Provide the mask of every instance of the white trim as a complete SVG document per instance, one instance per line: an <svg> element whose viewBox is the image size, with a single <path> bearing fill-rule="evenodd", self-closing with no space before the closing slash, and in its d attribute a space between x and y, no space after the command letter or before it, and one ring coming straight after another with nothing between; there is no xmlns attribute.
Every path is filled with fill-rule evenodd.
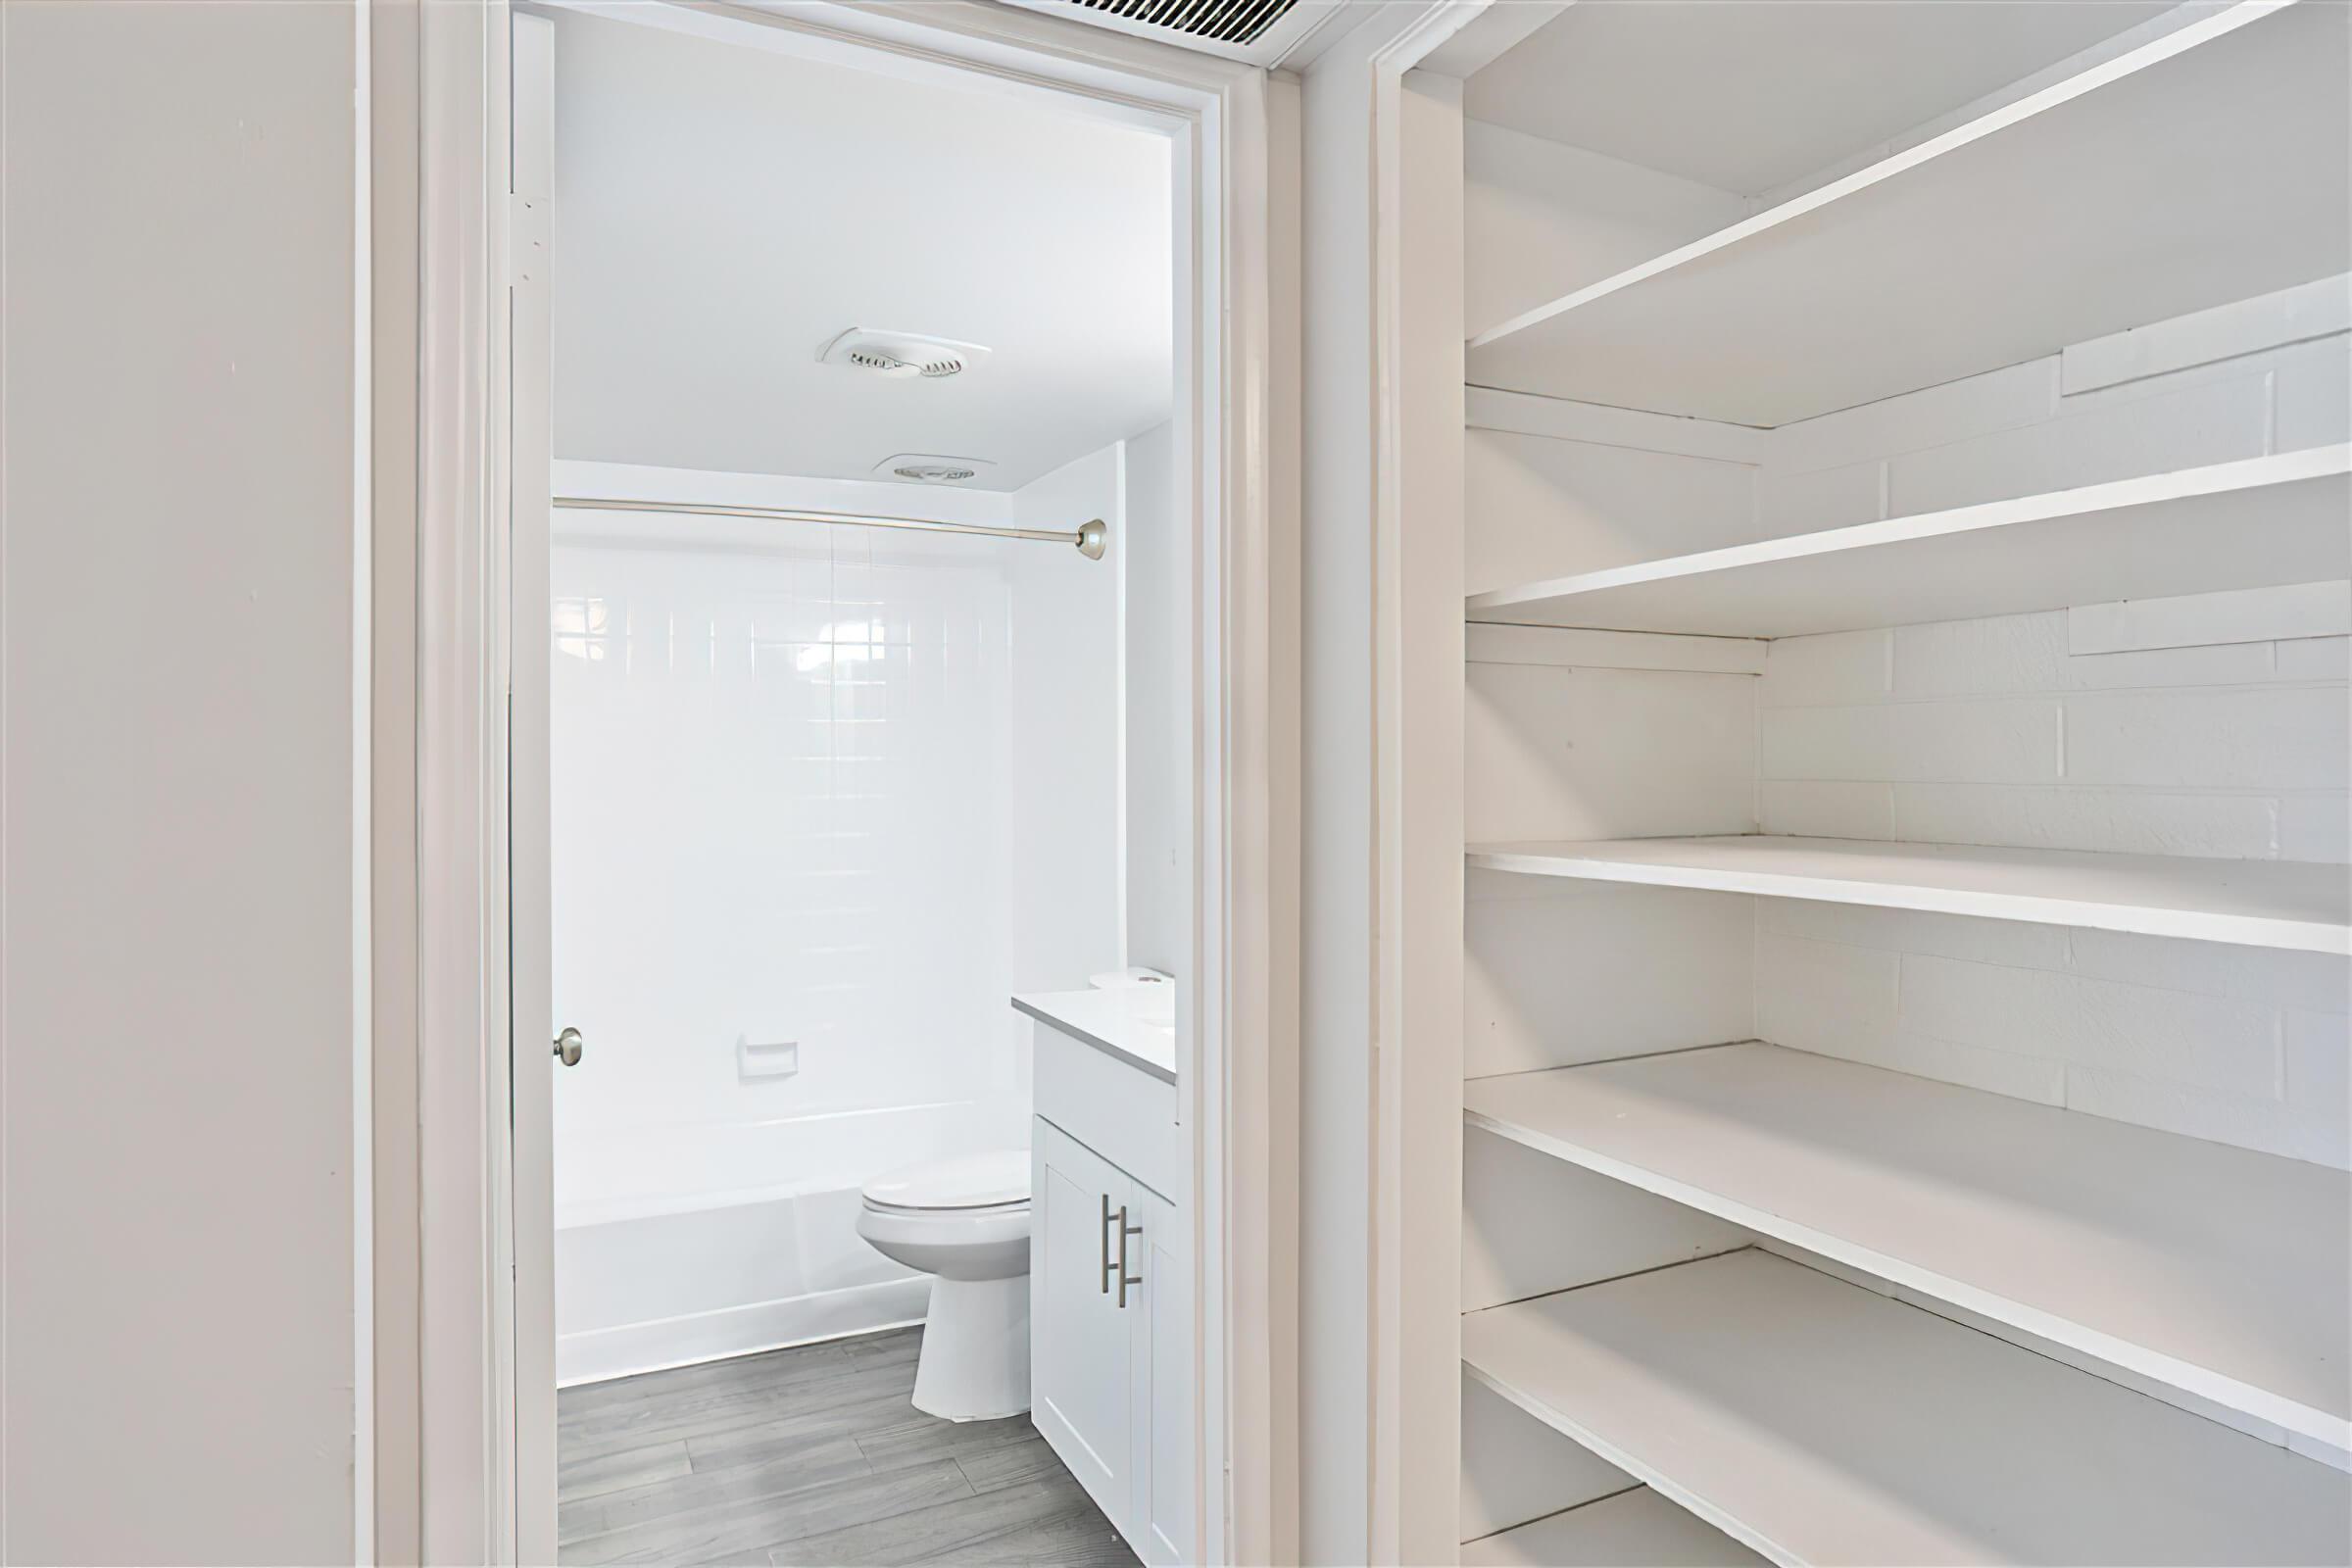
<svg viewBox="0 0 2352 1568"><path fill-rule="evenodd" d="M1476 622L1467 625L1467 660L1473 663L1535 665L1571 668L1611 668L1762 675L1769 646L1766 640Z"/></svg>
<svg viewBox="0 0 2352 1568"><path fill-rule="evenodd" d="M1459 1381L1458 1271L1453 1249L1435 1243L1458 1235L1461 1199L1461 801L1464 378L1462 340L1460 80L1408 72L1484 9L1467 1L1432 7L1417 26L1375 56L1374 137L1376 172L1374 360L1379 390L1375 533L1375 708L1378 844L1374 1462L1370 1546L1375 1562L1448 1562L1458 1553Z"/></svg>
<svg viewBox="0 0 2352 1568"><path fill-rule="evenodd" d="M2262 588L2215 591L2068 606L2068 655L2078 656L2262 642L2292 641L2352 635L2352 582L2335 578ZM2337 543L2341 542L2342 512L2339 507Z"/></svg>
<svg viewBox="0 0 2352 1568"><path fill-rule="evenodd" d="M1268 1250L1272 1239L1296 1233L1295 1191L1265 1179L1278 1139L1256 1110L1296 1044L1280 1005L1281 920L1297 900L1277 849L1297 843L1296 797L1282 795L1281 739L1297 732L1296 691L1280 687L1277 630L1295 617L1271 596L1278 525L1269 484L1270 319L1265 79L1261 72L1071 24L960 0L744 7L685 2L627 8L628 19L838 57L921 77L1091 99L1090 110L1173 132L1181 176L1199 175L1191 276L1204 305L1180 351L1179 386L1225 388L1220 420L1187 430L1180 394L1180 475L1219 474L1217 488L1192 487L1203 567L1196 588L1206 640L1197 683L1197 970L1202 995L1194 1084L1196 1275L1200 1539L1204 1561L1269 1561L1281 1541L1282 1392L1243 1380L1275 1365L1273 1312L1295 1293L1296 1257ZM495 1262L512 1255L506 1216L506 1037L503 735L493 726L505 645L503 375L488 345L504 342L507 4L421 8L420 570L417 596L420 984L421 1553L428 1559L510 1560L514 1552L512 1300ZM1228 1042L1248 1053L1227 1070Z"/></svg>
<svg viewBox="0 0 2352 1568"><path fill-rule="evenodd" d="M507 1029L504 1002L504 783L495 696L504 680L497 550L505 523L496 471L499 378L492 346L505 343L503 259L507 4L489 0L478 6L418 5L418 350L416 640L416 716L417 1358L418 1546L424 1561L512 1561L511 1356L500 1279Z"/></svg>
<svg viewBox="0 0 2352 1568"><path fill-rule="evenodd" d="M400 0L375 0L369 7L370 229L369 268L371 535L370 756L371 1225L372 1539L364 1558L398 1563L421 1559L417 1040L416 741L417 712L416 602L416 482L419 90L417 7Z"/></svg>
<svg viewBox="0 0 2352 1568"><path fill-rule="evenodd" d="M1473 428L1531 435L1753 466L1764 464L1770 450L1772 431L1700 418L1554 398L1504 389L1473 386L1466 389L1466 423Z"/></svg>
<svg viewBox="0 0 2352 1568"><path fill-rule="evenodd" d="M353 1561L363 1565L376 1562L376 1464L374 1249L372 811L373 471L372 163L371 39L374 0L362 0L354 9L354 306L352 585L352 996L353 1413Z"/></svg>
<svg viewBox="0 0 2352 1568"><path fill-rule="evenodd" d="M2067 346L2060 351L2060 396L2067 397L2352 331L2352 276L2337 275Z"/></svg>
<svg viewBox="0 0 2352 1568"><path fill-rule="evenodd" d="M1299 1186L1314 1222L1300 1232L1302 1335L1298 1349L1301 1558L1332 1563L1453 1560L1458 1395L1409 1410L1399 1397L1408 1342L1450 1379L1444 1343L1417 1341L1397 1310L1402 1258L1437 1276L1450 1268L1441 1252L1405 1247L1396 1145L1410 1108L1398 1065L1406 1049L1396 972L1414 909L1400 901L1402 838L1397 786L1405 753L1397 723L1401 429L1427 434L1397 409L1412 377L1398 364L1400 316L1425 303L1458 368L1451 376L1452 431L1436 439L1458 452L1463 439L1458 304L1399 289L1399 104L1403 73L1481 15L1481 0L1390 0L1323 51L1303 76L1301 150L1305 231L1299 295L1311 370L1302 389L1304 773L1316 809L1303 815ZM1424 1114L1413 1125L1443 1150L1460 1146L1460 1120L1446 1092L1448 1130ZM1433 480L1434 527L1461 505ZM1459 819L1446 823L1459 876ZM1454 640L1464 635L1458 604L1447 607ZM1459 1032L1459 1004L1435 1045ZM1459 961L1459 924L1441 944ZM1423 910L1417 920L1443 924L1443 911Z"/></svg>
<svg viewBox="0 0 2352 1568"><path fill-rule="evenodd" d="M555 77L555 24L544 16L514 14L510 32L510 175L504 194L510 244L498 293L508 305L510 396L503 400L512 465L509 480L507 749L510 908L508 962L512 1034L509 1200L514 1357L512 1379L516 1560L527 1563L555 1560L558 1545L553 1078L552 1043L563 1021L553 1017L550 709L553 416L552 267Z"/></svg>

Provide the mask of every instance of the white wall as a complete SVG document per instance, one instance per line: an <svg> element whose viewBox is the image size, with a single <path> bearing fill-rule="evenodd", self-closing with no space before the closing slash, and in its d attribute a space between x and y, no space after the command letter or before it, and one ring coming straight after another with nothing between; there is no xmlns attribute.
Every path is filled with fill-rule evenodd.
<svg viewBox="0 0 2352 1568"><path fill-rule="evenodd" d="M2187 633L2120 653L2082 640L2066 611L1781 640L1772 644L1759 693L1760 821L1766 831L2235 858L2347 861L2352 643L2263 612L2264 595L2229 595L2239 612L2226 618L2180 601ZM1779 1042L2169 1130L2341 1166L2352 1164L2346 965L2337 958L2086 932L1764 902L1757 905L1757 1032ZM2219 332L2210 313L2133 334L2156 364L2168 345L2209 342L2207 362L2073 392L2060 360L2043 361L1778 430L1757 492L1758 513L1777 533L2346 440L2352 342L2344 333L2277 348Z"/></svg>
<svg viewBox="0 0 2352 1568"><path fill-rule="evenodd" d="M1125 547L1121 555L1124 606L1127 864L1127 961L1182 976L1191 932L1192 601L1193 553L1190 531L1175 513L1175 457L1172 422L1164 422L1125 442Z"/></svg>
<svg viewBox="0 0 2352 1568"><path fill-rule="evenodd" d="M6 1219L0 1260L0 1557L19 1562L348 1562L354 1549L354 743L355 10L345 4L34 4L10 3L4 24L6 348L0 856Z"/></svg>
<svg viewBox="0 0 2352 1568"><path fill-rule="evenodd" d="M1117 961L1117 566L1053 545L871 528L560 513L553 665L556 1014L587 1035L587 1059L557 1076L559 1376L570 1382L919 1318L926 1290L855 1236L858 1191L893 1166L1026 1143L1029 1103L1027 1034L1005 1003L1014 990L1074 988ZM1115 446L1011 498L745 476L603 470L671 494L1009 522L1021 508L1054 527L1116 511Z"/></svg>
<svg viewBox="0 0 2352 1568"><path fill-rule="evenodd" d="M1754 208L1740 195L1474 119L1464 122L1465 335L1474 335L1562 295L1745 218Z"/></svg>
<svg viewBox="0 0 2352 1568"><path fill-rule="evenodd" d="M1652 673L1647 715L1608 695L1634 676L1564 653L1560 668L1474 662L1470 672L1472 838L1738 831L1742 810L1765 832L2343 864L2352 813L2352 639L2317 635L2300 599L2255 593L2178 601L2180 634L2113 653L2065 611L1783 639L1766 645L1760 677ZM2343 960L2115 934L1690 894L1680 941L1710 931L1703 987L1656 970L1666 938L1642 936L1655 894L1516 888L1528 878L1493 878L1472 901L1467 1027L1473 1071L1492 1072L1728 1038L1720 982L1752 975L1753 1033L1773 1041L2101 1115L2339 1166L2352 1162L2352 1099L2344 1075L2348 980ZM1489 393L1472 417L1510 429L1471 431L1472 563L1478 583L1574 569L2345 440L2351 434L2352 334L2279 343L2289 314L2261 304L2140 328L2124 357L2105 343L1766 432ZM1657 646L1713 639L1600 639L1633 662L1657 662ZM1706 785L1739 768L1743 748L1755 768L1752 802ZM1606 987L1581 967L1585 952L1610 953ZM1593 634L1506 633L1522 662L1531 640ZM1748 731L1719 711L1725 702L1751 704ZM1566 1006L1580 974L1599 1002Z"/></svg>
<svg viewBox="0 0 2352 1568"><path fill-rule="evenodd" d="M1011 497L1013 521L1022 526L1069 531L1098 516L1109 526L1109 545L1099 563L1061 545L1023 543L1009 558L1011 659L1008 680L1010 742L1020 765L1009 798L1012 827L1012 991L1078 989L1091 974L1124 965L1121 805L1119 780L1120 637L1118 587L1125 547L1123 443L1115 443L1046 474Z"/></svg>

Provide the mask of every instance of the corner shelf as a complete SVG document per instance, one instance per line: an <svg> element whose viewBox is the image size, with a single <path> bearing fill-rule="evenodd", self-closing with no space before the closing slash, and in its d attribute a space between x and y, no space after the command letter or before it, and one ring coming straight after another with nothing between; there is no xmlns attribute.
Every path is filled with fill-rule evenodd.
<svg viewBox="0 0 2352 1568"><path fill-rule="evenodd" d="M1468 379L1475 384L1740 424L1773 426L2055 353L2066 345L2341 272L2352 263L2338 213L2347 179L2346 7L2312 0L2284 7L2243 0L1759 215L1526 313L1469 340Z"/></svg>
<svg viewBox="0 0 2352 1568"><path fill-rule="evenodd" d="M1469 1081L1463 1098L1468 1124L2335 1446L2352 1448L2352 1371L2342 1359L2344 1325L2352 1320L2352 1174L1757 1042Z"/></svg>
<svg viewBox="0 0 2352 1568"><path fill-rule="evenodd" d="M2084 604L2336 580L2352 574L2352 445L2332 445L1808 533L1490 591L1466 600L1470 620L1765 639L2042 611Z"/></svg>
<svg viewBox="0 0 2352 1568"><path fill-rule="evenodd" d="M2342 865L1755 835L1470 845L1466 857L1472 867L1520 873L1792 898L2074 926L2352 956L2352 872Z"/></svg>
<svg viewBox="0 0 2352 1568"><path fill-rule="evenodd" d="M1752 1249L1464 1315L1461 1355L1468 1374L1770 1560L1782 1563L2310 1563L2339 1561L2352 1520L2352 1480L2327 1466L1880 1294Z"/></svg>

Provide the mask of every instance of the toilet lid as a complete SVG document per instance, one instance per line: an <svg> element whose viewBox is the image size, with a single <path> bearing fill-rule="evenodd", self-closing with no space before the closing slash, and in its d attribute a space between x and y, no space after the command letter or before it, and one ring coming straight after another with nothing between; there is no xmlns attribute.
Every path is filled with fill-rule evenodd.
<svg viewBox="0 0 2352 1568"><path fill-rule="evenodd" d="M867 1201L896 1208L924 1209L965 1209L1024 1202L1030 1198L1030 1153L1024 1150L1004 1150L904 1167L879 1176L865 1185L862 1195Z"/></svg>

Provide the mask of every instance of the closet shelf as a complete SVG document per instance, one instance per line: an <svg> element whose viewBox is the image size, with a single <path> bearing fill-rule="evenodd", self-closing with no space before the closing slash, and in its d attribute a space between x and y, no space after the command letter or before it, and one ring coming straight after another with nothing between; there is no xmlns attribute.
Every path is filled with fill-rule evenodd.
<svg viewBox="0 0 2352 1568"><path fill-rule="evenodd" d="M2334 445L1847 526L1504 588L1469 597L1470 620L1766 638L2053 610L2078 605L2333 580L2352 575L2352 446Z"/></svg>
<svg viewBox="0 0 2352 1568"><path fill-rule="evenodd" d="M1967 1327L1752 1248L1463 1316L1464 1368L1497 1393L1765 1556L1782 1563L2295 1563L2339 1561L2352 1518L2352 1482L2332 1468Z"/></svg>
<svg viewBox="0 0 2352 1568"><path fill-rule="evenodd" d="M2352 1178L2337 1169L2160 1132L1757 1042L1469 1081L1463 1098L1468 1124L2338 1447L2352 1447L2352 1371L2343 1360L2344 1328L2352 1313Z"/></svg>
<svg viewBox="0 0 2352 1568"><path fill-rule="evenodd" d="M2281 9L2243 0L1750 219L1530 311L1469 340L1468 380L1478 385L1749 425L1774 426L2052 354L2067 345L2338 273L2352 264L2340 216L2348 164L2345 7L2310 0Z"/></svg>
<svg viewBox="0 0 2352 1568"><path fill-rule="evenodd" d="M2340 865L1800 837L1756 835L1475 844L1466 851L1470 866L1510 872L1740 893L2074 926L2335 955L2352 955L2352 874Z"/></svg>
<svg viewBox="0 0 2352 1568"><path fill-rule="evenodd" d="M1744 1568L1766 1561L1649 1488L1638 1487L1463 1544L1458 1559L1463 1568Z"/></svg>

